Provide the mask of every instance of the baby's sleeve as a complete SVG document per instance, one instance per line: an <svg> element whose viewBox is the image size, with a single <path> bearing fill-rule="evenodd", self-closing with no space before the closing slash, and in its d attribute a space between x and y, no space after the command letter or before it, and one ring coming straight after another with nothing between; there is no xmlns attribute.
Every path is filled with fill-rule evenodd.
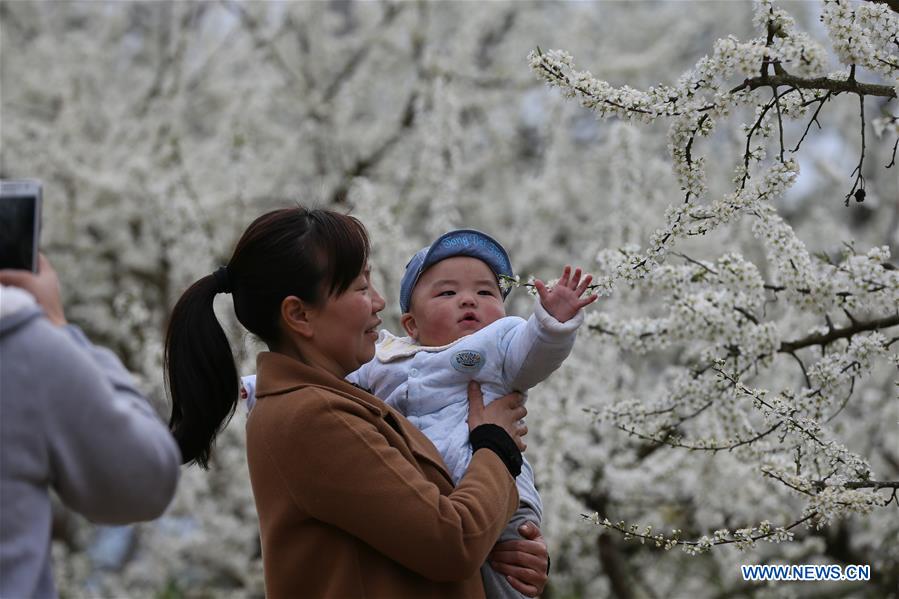
<svg viewBox="0 0 899 599"><path fill-rule="evenodd" d="M370 372L371 368L370 366L371 362L363 364L360 368L346 376L345 378L349 383L366 390L370 389Z"/></svg>
<svg viewBox="0 0 899 599"><path fill-rule="evenodd" d="M255 405L256 399L256 374L251 375L242 376L240 380L241 385L240 394L240 398L246 401L247 411L249 413Z"/></svg>
<svg viewBox="0 0 899 599"><path fill-rule="evenodd" d="M509 389L521 391L527 390L545 379L560 366L570 353L574 343L578 329L584 321L584 311L580 310L573 318L564 323L560 322L547 312L541 303L536 301L534 313L527 321L523 321L508 331L502 339L500 348L503 353L503 379Z"/></svg>

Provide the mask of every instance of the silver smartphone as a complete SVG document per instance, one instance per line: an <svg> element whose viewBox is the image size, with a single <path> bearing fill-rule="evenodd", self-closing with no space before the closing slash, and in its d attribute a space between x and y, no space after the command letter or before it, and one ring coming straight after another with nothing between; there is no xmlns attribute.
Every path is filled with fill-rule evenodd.
<svg viewBox="0 0 899 599"><path fill-rule="evenodd" d="M0 269L18 269L38 272L38 249L41 219L42 191L41 183L35 180L0 180Z"/></svg>

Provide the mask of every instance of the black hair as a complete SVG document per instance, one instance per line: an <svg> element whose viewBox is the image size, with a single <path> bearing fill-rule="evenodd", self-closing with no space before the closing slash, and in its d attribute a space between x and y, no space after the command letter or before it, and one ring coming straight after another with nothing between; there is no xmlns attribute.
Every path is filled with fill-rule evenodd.
<svg viewBox="0 0 899 599"><path fill-rule="evenodd" d="M227 276L211 274L199 279L185 291L173 309L167 329L164 360L166 378L172 398L172 410L169 426L181 450L183 463L195 462L207 469L215 439L233 415L238 399L238 374L229 342L213 310L213 298L222 290L222 281L227 279L238 321L274 350L282 343L280 322L281 304L285 297L294 296L315 306L328 297L344 293L366 265L369 251L368 235L362 223L354 217L327 210L297 207L272 211L257 218L242 235L226 268Z"/></svg>

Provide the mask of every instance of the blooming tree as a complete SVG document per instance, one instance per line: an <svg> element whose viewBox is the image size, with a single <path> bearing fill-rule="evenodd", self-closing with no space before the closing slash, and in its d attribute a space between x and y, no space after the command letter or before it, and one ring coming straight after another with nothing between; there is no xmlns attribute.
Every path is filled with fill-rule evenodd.
<svg viewBox="0 0 899 599"><path fill-rule="evenodd" d="M121 354L165 415L160 352L166 315L185 286L222 263L247 222L263 210L300 200L351 210L370 228L376 281L388 299L385 322L397 324L396 292L404 263L414 251L450 227L474 226L502 240L520 274L550 277L569 261L596 272L600 299L564 368L529 395L529 450L547 510L543 525L554 564L547 596L698 596L757 591L740 580L737 564L761 561L871 563L874 588L895 589L898 561L895 480L899 478L897 377L899 184L895 178L897 13L884 3L676 3L265 3L224 1L216 3L1 3L0 168L3 175L45 179L44 247L61 273L70 318ZM54 550L65 595L263 594L256 519L245 466L241 411L219 440L210 472L185 468L176 500L161 521L121 530L96 529L77 519L62 520ZM233 339L242 372L252 372L258 344L235 325L228 298L220 297L219 315ZM509 312L527 313L531 299L518 291L509 300ZM573 55L606 80L576 68Z"/></svg>
<svg viewBox="0 0 899 599"><path fill-rule="evenodd" d="M601 274L599 293L610 294L624 286L663 299L655 309L627 317L620 311L596 312L588 327L624 352L645 356L678 349L681 356L668 364L651 393L589 409L598 421L608 423L637 440L636 462L642 462L662 447L733 456L741 462L736 472L768 478L799 499L794 518L721 526L700 536L701 526L687 539L681 527L655 532L653 526L609 520L608 492L590 488L583 496L595 512L584 516L593 523L666 550L680 545L691 556L724 544L750 550L758 541L791 541L803 525L818 529L850 514L899 507L898 480L878 480L867 456L846 446L838 418L855 417L851 402L866 403L857 390L873 374L898 367L899 277L888 244L861 251L848 242L839 254L812 254L774 206L800 174L795 156L834 95L851 94L857 98L861 148L844 204L866 199L866 99L885 98L894 111L899 90L899 14L885 4L824 3L821 18L843 70L827 74L827 53L783 10L766 1L756 3L754 23L761 36L743 43L733 36L718 40L713 49L673 85L659 85L642 92L627 86L617 88L576 67L568 52L535 50L529 55L531 68L542 78L601 117L648 124L668 119L668 151L684 199L667 207L664 224L652 233L645 248L635 245L604 249L596 256ZM733 188L722 194L710 193L701 142L743 106L751 109L751 118L739 127L746 142L733 167ZM749 229L765 253L760 265L738 252L728 251L700 260L680 250L683 241L707 236L724 227ZM859 408L894 416L876 446L894 469L896 381L870 405ZM896 114L887 113L875 119L875 129L893 141L887 168L894 168L899 126ZM882 561L872 556L885 589L895 587L895 555ZM789 120L808 121L791 149ZM628 595L621 573L611 584L620 595ZM859 80L862 72L874 81ZM892 84L880 84L878 74Z"/></svg>

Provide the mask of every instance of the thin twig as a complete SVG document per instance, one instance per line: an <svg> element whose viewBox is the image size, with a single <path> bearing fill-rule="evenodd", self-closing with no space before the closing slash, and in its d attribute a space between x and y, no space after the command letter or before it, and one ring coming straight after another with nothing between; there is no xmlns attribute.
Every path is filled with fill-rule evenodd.
<svg viewBox="0 0 899 599"><path fill-rule="evenodd" d="M717 276L718 272L703 263L688 256L682 253L678 252L672 252L672 254L682 258L687 261L701 267L712 274Z"/></svg>
<svg viewBox="0 0 899 599"><path fill-rule="evenodd" d="M796 360L800 367L805 379L807 388L811 388L811 383L806 367L802 361L794 351L786 352L786 353L791 356Z"/></svg>
<svg viewBox="0 0 899 599"><path fill-rule="evenodd" d="M895 165L897 151L897 147L899 147L899 137L898 135L896 141L894 144L892 151L892 155L890 163L886 165L886 168L890 168Z"/></svg>
<svg viewBox="0 0 899 599"><path fill-rule="evenodd" d="M772 87L772 91L774 96L778 125L779 137L779 161L784 164L784 146L783 127L781 111L779 101L780 96L776 87ZM788 93L793 90L789 90L784 93Z"/></svg>
<svg viewBox="0 0 899 599"><path fill-rule="evenodd" d="M823 128L817 118L825 102L829 100L833 93L834 92L829 92L823 97L817 98L811 102L817 101L820 103L808 124L803 134L792 151L796 153L799 149L801 144L806 137L813 123L818 125L819 129Z"/></svg>
<svg viewBox="0 0 899 599"><path fill-rule="evenodd" d="M751 148L751 140L756 131L760 128L765 116L770 108L775 104L775 100L773 100L765 105L756 121L747 133L746 146L744 153L744 164L745 172L741 180L740 187L741 190L745 188L745 184L750 177L749 172L749 164L752 157Z"/></svg>
<svg viewBox="0 0 899 599"><path fill-rule="evenodd" d="M692 451L706 451L714 453L721 451L731 451L742 446L749 445L769 435L779 428L784 423L780 422L775 424L767 430L745 439L734 439L728 440L728 445L705 446L696 444L689 444L674 440L669 440L672 429L667 429L664 435L660 438L642 433L622 425L616 425L616 428L641 439L650 441L662 445L667 445L674 448L680 448ZM711 440L717 443L717 440Z"/></svg>
<svg viewBox="0 0 899 599"><path fill-rule="evenodd" d="M751 322L756 325L760 324L759 323L758 319L747 310L738 306L734 306L734 310L741 314L745 317Z"/></svg>
<svg viewBox="0 0 899 599"><path fill-rule="evenodd" d="M824 424L829 424L833 420L844 410L853 394L855 385L855 377L850 377L850 389L839 408L826 420L825 420Z"/></svg>
<svg viewBox="0 0 899 599"><path fill-rule="evenodd" d="M849 205L850 198L854 195L858 202L863 202L865 195L865 180L862 171L866 148L865 128L864 95L859 95L861 126L861 147L859 163L851 175L857 175L850 191L846 196L845 201L845 206ZM854 64L852 68L854 74Z"/></svg>

